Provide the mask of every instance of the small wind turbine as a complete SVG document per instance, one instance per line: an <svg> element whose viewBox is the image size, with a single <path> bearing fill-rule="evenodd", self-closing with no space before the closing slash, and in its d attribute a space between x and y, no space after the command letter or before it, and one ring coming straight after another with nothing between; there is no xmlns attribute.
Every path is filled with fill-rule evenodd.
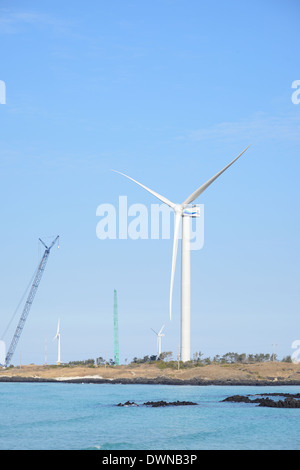
<svg viewBox="0 0 300 470"><path fill-rule="evenodd" d="M60 320L58 320L58 324L56 336L53 339L53 341L57 339L58 341L58 356L57 365L59 365L61 364L60 349L60 342L61 338L60 331Z"/></svg>
<svg viewBox="0 0 300 470"><path fill-rule="evenodd" d="M177 254L179 234L180 225L182 225L181 260L181 361L186 362L191 359L190 344L190 299L191 295L190 252L190 229L191 217L197 217L198 212L196 207L191 205L212 183L232 165L244 154L249 146L240 153L237 157L214 176L192 193L185 201L180 204L173 203L173 202L130 177L118 171L115 172L124 176L137 184L174 210L175 214L175 223L173 249L171 277L170 294L170 320L172 312L172 298Z"/></svg>
<svg viewBox="0 0 300 470"><path fill-rule="evenodd" d="M151 329L157 336L157 354L158 358L160 357L161 353L161 339L164 335L165 336L162 332L165 326L164 324L158 333L154 330L151 327Z"/></svg>

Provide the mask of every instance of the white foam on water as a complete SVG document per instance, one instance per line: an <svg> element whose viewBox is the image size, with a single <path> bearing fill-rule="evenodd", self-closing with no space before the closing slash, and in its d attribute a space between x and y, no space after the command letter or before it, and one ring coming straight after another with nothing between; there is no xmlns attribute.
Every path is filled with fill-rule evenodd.
<svg viewBox="0 0 300 470"><path fill-rule="evenodd" d="M83 379L103 379L103 377L98 375L90 375L88 376L81 376L67 377L63 377L65 376L55 378L55 380L60 381L74 380Z"/></svg>

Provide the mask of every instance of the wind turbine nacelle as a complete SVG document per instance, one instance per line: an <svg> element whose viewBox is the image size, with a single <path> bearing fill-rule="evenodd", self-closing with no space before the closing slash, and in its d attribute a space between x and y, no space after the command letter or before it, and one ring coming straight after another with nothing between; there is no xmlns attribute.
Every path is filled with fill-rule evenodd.
<svg viewBox="0 0 300 470"><path fill-rule="evenodd" d="M200 217L200 206L198 205L190 205L192 206L188 206L184 209L183 214L184 216L195 217Z"/></svg>

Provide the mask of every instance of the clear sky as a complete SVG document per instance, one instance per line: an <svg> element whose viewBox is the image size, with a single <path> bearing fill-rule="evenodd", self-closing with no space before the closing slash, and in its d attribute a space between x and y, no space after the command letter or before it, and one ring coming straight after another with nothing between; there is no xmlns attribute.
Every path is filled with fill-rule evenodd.
<svg viewBox="0 0 300 470"><path fill-rule="evenodd" d="M172 250L172 240L98 240L96 208L104 202L118 207L119 196L128 196L128 204L140 203L148 207L157 201L139 187L111 170L115 169L128 174L175 202L180 202L239 154L250 143L249 151L196 201L205 206L205 242L202 250L192 252L192 350L210 357L228 352L271 353L273 342L279 357L292 354L291 343L300 338L299 199L300 104L292 103L292 82L299 80L300 4L298 0L207 1L199 0L115 0L108 1L48 0L0 0L0 79L6 83L6 104L0 104L0 193L1 197L0 266L0 330L5 330L43 253L38 237L50 242L58 233L61 237L60 250L52 250L44 276L12 363L44 363L46 341L48 363L55 363L57 344L52 341L60 317L62 361L80 360L102 356L113 357L113 290L118 292L121 361L156 353L156 339L150 328L157 330L166 323L162 349L177 354L180 330L180 262L176 270L173 320L169 321L168 305ZM8 347L20 314L20 310L5 338Z"/></svg>

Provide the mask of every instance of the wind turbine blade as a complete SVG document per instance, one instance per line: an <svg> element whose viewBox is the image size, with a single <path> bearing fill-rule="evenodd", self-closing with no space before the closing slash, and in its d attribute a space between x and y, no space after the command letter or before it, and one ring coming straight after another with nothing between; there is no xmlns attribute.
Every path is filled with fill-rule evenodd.
<svg viewBox="0 0 300 470"><path fill-rule="evenodd" d="M238 155L235 159L219 172L200 187L194 192L183 202L183 206L185 206L191 203L210 186L215 180L243 155L250 146L250 145Z"/></svg>
<svg viewBox="0 0 300 470"><path fill-rule="evenodd" d="M115 170L111 170L122 175L134 182L153 195L161 201L166 204L170 207L174 209L176 205L163 196L145 186L127 175Z"/></svg>
<svg viewBox="0 0 300 470"><path fill-rule="evenodd" d="M60 318L58 321L57 332L54 338L53 337L53 341L59 337L60 331L59 332L60 326Z"/></svg>
<svg viewBox="0 0 300 470"><path fill-rule="evenodd" d="M160 335L162 332L165 326L166 325L163 325L158 334Z"/></svg>
<svg viewBox="0 0 300 470"><path fill-rule="evenodd" d="M179 231L181 219L181 214L179 213L175 213L175 218L174 239L173 246L172 267L171 275L170 294L170 320L172 317L172 300L173 292L174 280L176 263L178 244Z"/></svg>
<svg viewBox="0 0 300 470"><path fill-rule="evenodd" d="M159 334L154 330L151 328L152 331L157 335Z"/></svg>

